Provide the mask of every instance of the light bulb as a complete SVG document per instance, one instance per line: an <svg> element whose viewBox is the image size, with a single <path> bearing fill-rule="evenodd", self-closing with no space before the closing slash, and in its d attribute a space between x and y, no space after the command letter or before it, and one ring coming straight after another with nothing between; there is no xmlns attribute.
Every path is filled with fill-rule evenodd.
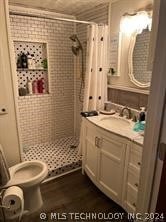
<svg viewBox="0 0 166 222"><path fill-rule="evenodd" d="M148 14L148 13L144 11L139 11L141 12L137 12L137 14L133 16L127 15L128 16L123 16L120 23L120 30L121 32L127 34L125 35L130 35L135 32L140 34L145 29L148 27L149 31L150 29L151 31L152 19Z"/></svg>

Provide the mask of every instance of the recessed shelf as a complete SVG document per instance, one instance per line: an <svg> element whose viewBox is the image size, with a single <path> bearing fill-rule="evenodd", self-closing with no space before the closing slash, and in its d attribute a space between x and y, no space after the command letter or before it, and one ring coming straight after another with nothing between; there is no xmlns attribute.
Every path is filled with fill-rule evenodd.
<svg viewBox="0 0 166 222"><path fill-rule="evenodd" d="M19 96L19 98L32 97L45 96L51 94L48 92L44 92L46 93L40 93L28 94L23 96Z"/></svg>
<svg viewBox="0 0 166 222"><path fill-rule="evenodd" d="M17 68L17 71L47 71L47 69L41 68L30 69L28 68Z"/></svg>
<svg viewBox="0 0 166 222"><path fill-rule="evenodd" d="M16 66L19 58L21 59L21 56L24 52L25 56L30 55L30 59L29 61L27 57L27 68L21 68L21 66L24 67L21 60L18 64L22 64L17 67L16 68L18 81L18 93L20 97L28 97L42 95L47 94L48 91L49 93L49 82L48 78L49 72L49 67L47 67L48 58L47 53L47 42L29 41L18 40L14 40L15 59L16 65ZM27 94L28 90L28 82L30 85L31 83L30 88L33 92L33 94L31 95Z"/></svg>

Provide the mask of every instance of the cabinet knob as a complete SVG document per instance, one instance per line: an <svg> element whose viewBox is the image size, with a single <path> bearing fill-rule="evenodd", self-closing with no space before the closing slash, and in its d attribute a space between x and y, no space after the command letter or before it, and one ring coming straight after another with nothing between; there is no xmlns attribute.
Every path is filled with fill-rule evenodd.
<svg viewBox="0 0 166 222"><path fill-rule="evenodd" d="M99 148L101 148L102 144L102 138L95 137L95 146Z"/></svg>
<svg viewBox="0 0 166 222"><path fill-rule="evenodd" d="M141 166L141 162L136 163L140 166Z"/></svg>
<svg viewBox="0 0 166 222"><path fill-rule="evenodd" d="M104 139L100 138L99 139L98 147L101 148L102 146L103 140Z"/></svg>
<svg viewBox="0 0 166 222"><path fill-rule="evenodd" d="M138 187L138 183L135 183L135 186Z"/></svg>
<svg viewBox="0 0 166 222"><path fill-rule="evenodd" d="M136 204L135 203L131 204L135 207L136 207Z"/></svg>
<svg viewBox="0 0 166 222"><path fill-rule="evenodd" d="M95 137L95 146L98 147L98 137Z"/></svg>
<svg viewBox="0 0 166 222"><path fill-rule="evenodd" d="M8 114L7 113L7 112L6 108L2 107L1 109L0 107L0 115Z"/></svg>

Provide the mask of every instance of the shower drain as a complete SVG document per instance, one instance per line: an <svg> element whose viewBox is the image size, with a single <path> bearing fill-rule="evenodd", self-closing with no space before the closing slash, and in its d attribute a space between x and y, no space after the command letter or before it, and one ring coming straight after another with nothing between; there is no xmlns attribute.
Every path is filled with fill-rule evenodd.
<svg viewBox="0 0 166 222"><path fill-rule="evenodd" d="M75 145L70 145L71 150L72 149L76 149L78 147Z"/></svg>

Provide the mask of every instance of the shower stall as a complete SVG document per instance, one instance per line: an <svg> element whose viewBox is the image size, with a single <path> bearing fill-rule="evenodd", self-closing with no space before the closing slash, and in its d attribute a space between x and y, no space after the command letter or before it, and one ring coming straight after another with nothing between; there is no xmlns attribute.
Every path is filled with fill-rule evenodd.
<svg viewBox="0 0 166 222"><path fill-rule="evenodd" d="M22 11L11 8L10 13L10 20L11 34L13 41L14 54L16 67L17 79L15 86L17 89L18 95L16 99L21 149L22 161L38 159L47 163L49 171L49 178L55 177L81 168L81 156L78 150L78 143L81 152L82 142L81 118L80 113L83 110L99 110L104 107L104 101L106 101L106 94L107 88L106 84L107 68L107 52L108 26L102 24L98 25L93 22L80 21L69 18L62 18L56 17L43 11L33 13L30 8ZM86 76L85 73L85 63L86 65Z"/></svg>
<svg viewBox="0 0 166 222"><path fill-rule="evenodd" d="M45 16L40 14L36 15L27 12L22 13L17 11L11 10L10 15L10 20L11 34L13 41L13 45L15 56L17 79L16 85L18 93L16 101L18 107L17 112L20 136L22 161L38 159L47 163L49 171L48 178L56 177L63 174L79 169L81 166L81 156L78 151L80 124L80 112L82 108L83 94L85 83L86 30L88 22L84 24L81 22L76 24L70 19L63 19ZM26 55L28 63L33 66L21 66L19 59L21 59L22 55ZM79 29L85 34L79 33ZM78 32L74 31L78 29Z"/></svg>

